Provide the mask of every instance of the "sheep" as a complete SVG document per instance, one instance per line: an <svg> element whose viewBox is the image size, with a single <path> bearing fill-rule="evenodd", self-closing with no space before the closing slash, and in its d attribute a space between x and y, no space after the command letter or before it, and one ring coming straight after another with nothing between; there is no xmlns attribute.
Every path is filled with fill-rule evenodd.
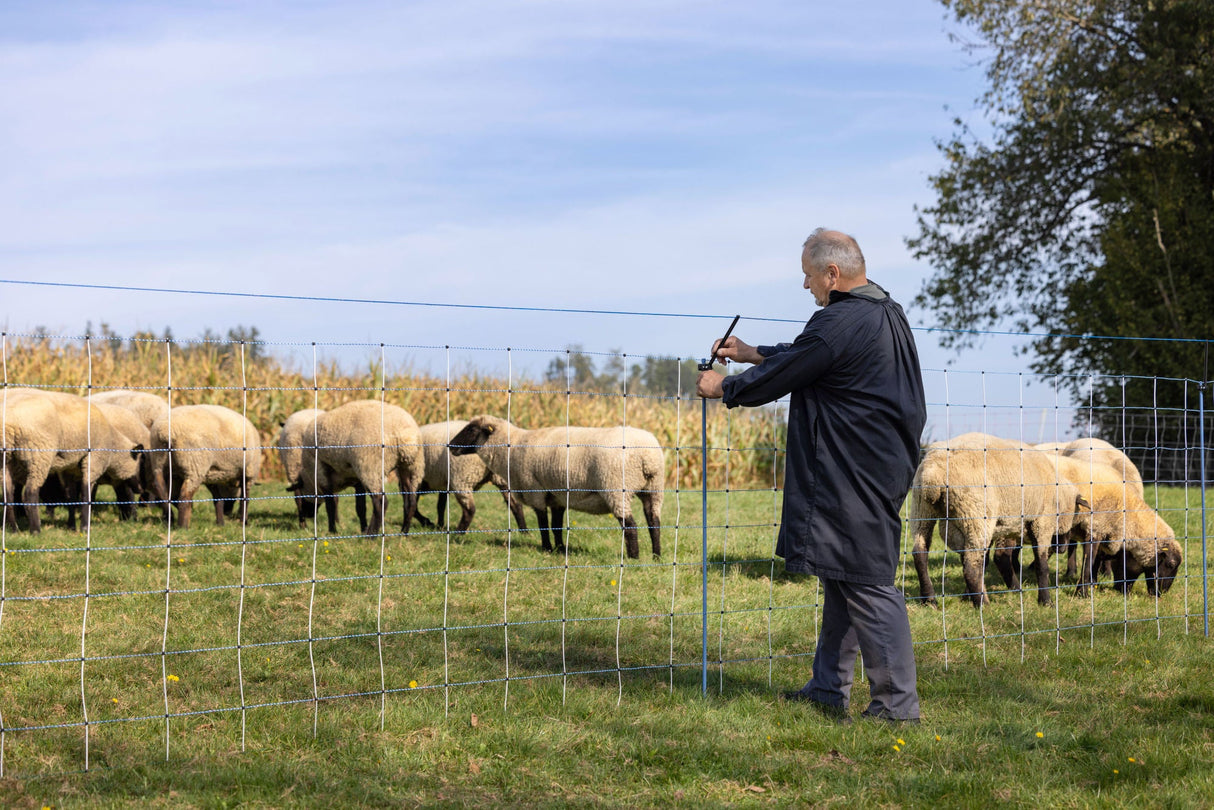
<svg viewBox="0 0 1214 810"><path fill-rule="evenodd" d="M89 527L91 515L91 498L94 485L102 478L139 492L138 457L143 449L113 426L99 407L76 395L59 392L36 391L30 392L11 391L6 393L0 406L4 410L3 451L5 455L6 503L24 503L30 533L40 532L39 492L50 476L57 475L65 487L79 486L81 505L81 528Z"/></svg>
<svg viewBox="0 0 1214 810"><path fill-rule="evenodd" d="M337 503L334 495L346 487L354 487L356 494L372 494L373 516L368 525L364 508L359 511L360 530L369 535L378 534L382 529L386 505L386 477L392 470L396 473L404 507L402 533L408 534L416 508L417 492L425 473L418 425L409 413L398 406L376 400L361 400L350 402L316 417L317 446L302 445L302 490L305 495L324 497L330 534L337 532Z"/></svg>
<svg viewBox="0 0 1214 810"><path fill-rule="evenodd" d="M543 551L554 550L548 539L547 509L551 509L556 551L565 550L561 535L566 508L593 514L611 513L623 527L628 557L639 557L637 529L631 510L631 499L634 494L641 500L650 535L653 557L660 558L660 513L664 491L664 459L662 450L652 433L632 427L557 427L526 430L492 415L478 415L451 440L452 456L476 453L495 474L507 481L512 492L537 513Z"/></svg>
<svg viewBox="0 0 1214 810"><path fill-rule="evenodd" d="M1022 533L1031 540L1040 605L1050 605L1048 559L1056 535L1066 535L1089 506L1075 483L1060 479L1052 461L1058 457L1015 441L979 434L968 434L929 446L913 479L909 517L913 525L913 556L923 599L936 602L926 559L936 521L943 521L942 534L948 548L959 552L969 596L976 608L989 601L983 580L984 556L993 547L996 565L1008 587L1019 588L1019 569L1014 564Z"/></svg>
<svg viewBox="0 0 1214 810"><path fill-rule="evenodd" d="M1106 474L1102 480L1121 481L1135 490L1141 497L1144 493L1143 479L1139 471L1126 455L1108 442L1098 439L1089 437L1066 442L1043 443L1034 445L1038 449L1063 455L1091 465L1096 464L1103 465L1118 471L1119 475L1110 479ZM1066 574L1069 579L1075 579L1077 573L1076 554L1076 545L1072 544L1068 546ZM1111 562L1105 561L1104 570L1111 571Z"/></svg>
<svg viewBox="0 0 1214 810"><path fill-rule="evenodd" d="M150 430L152 447L160 457L154 462L159 484L170 496L163 504L164 516L168 519L172 502L177 504L177 527L187 530L190 526L193 499L200 486L206 486L214 498L217 526L224 525L224 499L238 499L240 504L240 522L246 524L248 515L248 492L260 471L262 446L257 428L244 415L223 406L204 404L176 406L154 422ZM165 477L170 478L171 486L165 486Z"/></svg>
<svg viewBox="0 0 1214 810"><path fill-rule="evenodd" d="M438 492L437 519L441 525L444 521L449 492L461 507L461 517L455 531L462 534L467 531L475 514L474 492L487 483L491 483L501 490L506 506L514 517L521 531L528 531L522 503L509 492L505 481L487 468L484 462L475 454L452 456L447 445L468 423L465 419L425 425L420 428L425 465L422 491ZM417 515L419 521L425 525L431 522L421 514L420 508Z"/></svg>
<svg viewBox="0 0 1214 810"><path fill-rule="evenodd" d="M1114 584L1127 594L1139 575L1145 575L1148 592L1157 597L1169 590L1182 561L1181 549L1170 526L1147 504L1138 490L1126 484L1122 470L1064 456L1054 458L1059 477L1076 483L1091 509L1073 528L1073 535L1083 547L1083 558L1076 595L1084 596L1095 581L1095 571L1101 561L1108 558L1114 577Z"/></svg>
<svg viewBox="0 0 1214 810"><path fill-rule="evenodd" d="M308 519L315 515L315 500L302 493L303 483L303 446L316 447L315 431L316 417L325 412L320 409L306 409L294 413L283 422L275 443L288 483L288 491L295 493L296 510L300 528L305 527Z"/></svg>

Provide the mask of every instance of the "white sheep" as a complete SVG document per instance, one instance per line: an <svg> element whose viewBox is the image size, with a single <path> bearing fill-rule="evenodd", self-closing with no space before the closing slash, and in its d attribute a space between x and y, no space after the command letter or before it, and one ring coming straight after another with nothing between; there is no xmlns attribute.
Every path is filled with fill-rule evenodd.
<svg viewBox="0 0 1214 810"><path fill-rule="evenodd" d="M913 527L913 556L923 598L934 603L934 592L926 561L933 529L938 520L947 547L961 554L963 573L970 598L976 607L988 602L983 575L986 550L993 548L996 566L1010 588L1019 588L1019 546L1025 537L1033 549L1039 604L1050 605L1048 561L1056 535L1067 535L1088 506L1075 483L1060 479L1054 462L1059 457L1016 441L979 434L968 434L929 446L916 472L912 486L909 518Z"/></svg>
<svg viewBox="0 0 1214 810"><path fill-rule="evenodd" d="M281 429L275 442L288 484L288 491L295 493L296 509L300 527L305 527L307 522L315 513L315 499L303 494L303 447L316 447L315 425L317 417L325 411L318 409L305 409L291 414L281 425Z"/></svg>
<svg viewBox="0 0 1214 810"><path fill-rule="evenodd" d="M386 505L386 478L391 471L396 473L404 508L401 532L408 534L416 510L417 492L425 472L418 425L409 413L398 406L376 400L361 400L347 403L316 417L317 447L302 445L301 473L303 495L324 497L330 533L337 532L337 492L352 486L357 494L371 494L373 515L368 525L364 508L358 510L361 531L369 535L378 534L382 529Z"/></svg>
<svg viewBox="0 0 1214 810"><path fill-rule="evenodd" d="M1149 593L1157 597L1169 589L1182 561L1182 553L1172 528L1144 499L1141 492L1126 482L1123 471L1103 465L1059 455L1054 462L1060 477L1076 483L1082 495L1090 504L1090 511L1077 521L1072 531L1072 539L1083 548L1083 558L1076 593L1083 596L1095 581L1095 573L1101 560L1108 558L1116 586L1125 592L1129 591L1140 574L1145 576Z"/></svg>
<svg viewBox="0 0 1214 810"><path fill-rule="evenodd" d="M566 508L593 514L611 513L623 527L628 557L639 557L637 527L631 512L631 499L635 495L640 499L648 526L654 558L660 557L660 513L664 492L664 459L661 447L652 433L633 427L556 427L525 430L493 415L476 416L450 441L452 455L479 454L488 468L508 483L509 490L535 511L540 528L542 550L553 550L548 537L547 509L551 511L556 550L565 549L561 535Z"/></svg>
<svg viewBox="0 0 1214 810"><path fill-rule="evenodd" d="M111 424L100 408L73 394L44 391L8 391L0 401L3 411L6 503L24 503L30 532L40 532L39 492L50 476L55 475L69 491L78 491L81 508L81 527L88 527L91 516L91 499L94 486L102 478L138 492L139 448Z"/></svg>
<svg viewBox="0 0 1214 810"><path fill-rule="evenodd" d="M420 431L425 464L425 471L422 489L418 492L438 492L437 519L440 525L445 525L445 513L449 493L453 496L461 508L461 517L455 532L464 533L469 527L476 512L473 493L489 482L500 490L507 507L522 531L527 532L526 520L521 502L510 493L504 479L492 472L476 454L452 456L447 445L468 423L465 419L422 425ZM418 508L417 518L423 525L432 524Z"/></svg>
<svg viewBox="0 0 1214 810"><path fill-rule="evenodd" d="M151 429L151 445L157 456L153 463L161 487L170 494L162 509L168 518L171 502L177 505L177 525L184 529L190 526L193 499L199 487L206 486L215 502L216 525L224 526L224 500L239 500L241 524L247 522L249 489L260 472L262 446L257 428L244 415L223 406L203 404L178 406L156 420Z"/></svg>

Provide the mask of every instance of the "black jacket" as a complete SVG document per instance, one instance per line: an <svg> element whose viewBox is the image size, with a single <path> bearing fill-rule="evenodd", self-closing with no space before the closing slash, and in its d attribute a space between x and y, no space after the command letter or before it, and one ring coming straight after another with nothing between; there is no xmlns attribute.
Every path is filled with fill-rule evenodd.
<svg viewBox="0 0 1214 810"><path fill-rule="evenodd" d="M862 584L893 585L899 556L901 524L899 514L919 459L920 437L926 421L925 397L916 346L903 310L878 285L870 284L847 293L831 292L828 305L814 314L794 343L757 347L766 360L743 373L723 380L724 402L728 407L762 405L790 394L784 501L776 553L786 560L786 570Z"/></svg>

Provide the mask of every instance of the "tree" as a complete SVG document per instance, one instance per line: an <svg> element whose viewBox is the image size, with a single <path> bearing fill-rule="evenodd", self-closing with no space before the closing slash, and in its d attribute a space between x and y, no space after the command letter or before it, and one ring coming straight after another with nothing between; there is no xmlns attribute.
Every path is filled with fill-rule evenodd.
<svg viewBox="0 0 1214 810"><path fill-rule="evenodd" d="M989 89L977 100L987 119L980 129L956 119L957 133L939 145L947 166L931 179L937 201L917 211L919 233L906 241L914 254L936 266L914 303L934 313L941 327L972 331L1012 322L1023 331L1054 333L1033 341L1036 372L1068 375L1063 382L1079 395L1085 373L1203 380L1204 344L1078 338L1067 335L1211 340L1214 334L1214 4L1206 0L941 0L978 37L963 47L984 60ZM1113 406L1125 397L1116 376L1089 394L1095 405ZM974 343L972 332L956 331L943 338L945 345L961 348ZM1179 388L1165 396L1184 398Z"/></svg>

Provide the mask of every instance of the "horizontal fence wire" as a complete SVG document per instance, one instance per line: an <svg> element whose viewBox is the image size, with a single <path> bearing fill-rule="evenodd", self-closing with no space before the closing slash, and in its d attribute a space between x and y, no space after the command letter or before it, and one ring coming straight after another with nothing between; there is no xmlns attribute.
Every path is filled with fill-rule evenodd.
<svg viewBox="0 0 1214 810"><path fill-rule="evenodd" d="M292 710L313 735L338 712L372 713L384 729L403 700L444 716L462 702L490 698L510 707L518 690L614 687L620 696L655 685L691 694L710 673L715 692L739 685L770 691L806 680L821 609L817 580L786 573L774 550L781 515L787 403L731 410L694 397L695 359L500 347L74 338L9 333L2 336L5 511L0 547L0 777L22 777L98 766L94 750L120 729L166 758L188 755L190 734L200 721L226 723L243 750L250 723L268 724L267 712ZM1201 633L1206 618L1204 475L1212 420L1196 405L1201 380L1045 377L952 369L924 369L930 417L923 448L974 431L1018 443L1013 468L1024 476L1026 447L1096 436L1114 443L1141 473L1143 506L1165 522L1181 554L1174 582L1155 599L1104 574L1082 594L1065 561L1077 540L1030 535L1031 525L1068 514L1032 507L1047 484L995 482L996 455L983 459L981 484L1006 506L987 510L1001 555L1031 558L1034 545L1050 556L1041 588L1028 564L1016 589L982 556L980 574L987 599L976 602L953 542L963 534L958 515L945 514L921 556L933 594L925 597L914 550L918 522L906 509L898 585L905 592L918 655L940 655L948 666L979 666L1076 641L1094 646L1124 643L1130 634ZM23 426L45 393L84 398L82 429L41 440ZM159 402L138 441L100 443L113 426L100 405L122 391ZM505 419L505 466L490 476L472 445L454 441L465 421L481 414ZM191 405L216 405L249 422L224 439L175 433ZM331 420L317 418L355 400L375 404L361 437L321 440ZM632 479L645 453L623 429L650 433L659 458L656 478ZM395 408L421 427L444 424L440 438L393 433ZM550 360L545 372L519 369L522 354ZM1129 522L1137 512L1100 507L1093 514ZM302 413L305 430L289 442L285 422ZM542 485L529 469L532 457L552 466ZM526 439L539 428L555 429L557 438ZM591 438L573 430L584 426L610 429Z"/></svg>

